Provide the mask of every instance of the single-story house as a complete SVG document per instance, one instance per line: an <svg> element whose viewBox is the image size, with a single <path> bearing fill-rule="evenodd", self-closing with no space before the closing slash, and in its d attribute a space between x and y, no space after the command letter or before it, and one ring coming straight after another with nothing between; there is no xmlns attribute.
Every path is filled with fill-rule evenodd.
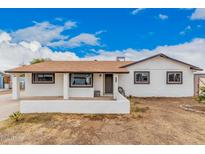
<svg viewBox="0 0 205 154"><path fill-rule="evenodd" d="M26 113L31 112L59 112L82 113L129 113L129 101L124 96L119 93L118 88L121 87L124 91L126 96L147 97L186 97L194 95L194 71L201 71L202 69L193 65L174 59L163 54L158 54L139 61L48 61L31 65L24 66L5 71L8 73L12 73L13 77L13 99L20 99L19 84L19 77L21 74L25 74L25 95L33 99L31 100L21 100L21 111ZM41 100L46 97L50 97L50 100ZM123 105L118 109L117 109L120 105L119 101ZM108 106L110 101L113 106ZM40 96L42 99L35 99ZM51 97L56 98L51 100L50 101ZM62 105L59 103L66 103ZM110 99L106 100L109 96ZM97 97L101 99L96 99ZM68 106L71 102L72 104Z"/></svg>

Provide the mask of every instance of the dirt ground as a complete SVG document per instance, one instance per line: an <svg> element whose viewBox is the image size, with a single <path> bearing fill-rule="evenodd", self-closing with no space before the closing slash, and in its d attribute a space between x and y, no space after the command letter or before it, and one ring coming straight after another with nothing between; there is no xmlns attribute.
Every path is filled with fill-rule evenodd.
<svg viewBox="0 0 205 154"><path fill-rule="evenodd" d="M205 115L182 110L179 106L181 104L198 104L194 99L190 98L142 98L133 100L134 104L132 108L132 113L129 115L82 115L60 114L30 114L24 115L22 120L18 122L13 122L10 120L0 122L0 144L205 144Z"/></svg>

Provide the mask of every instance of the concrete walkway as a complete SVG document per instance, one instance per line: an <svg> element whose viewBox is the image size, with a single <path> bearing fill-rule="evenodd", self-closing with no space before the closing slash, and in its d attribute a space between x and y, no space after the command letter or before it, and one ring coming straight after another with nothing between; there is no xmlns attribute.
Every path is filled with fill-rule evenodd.
<svg viewBox="0 0 205 154"><path fill-rule="evenodd" d="M12 114L14 112L19 111L19 101L15 101L11 99L11 94L7 94L3 95L0 95L0 121L7 119L11 113Z"/></svg>

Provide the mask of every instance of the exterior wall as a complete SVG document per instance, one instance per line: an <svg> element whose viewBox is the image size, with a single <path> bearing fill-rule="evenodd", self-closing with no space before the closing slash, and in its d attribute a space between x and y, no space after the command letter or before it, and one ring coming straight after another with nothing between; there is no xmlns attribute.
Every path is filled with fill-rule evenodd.
<svg viewBox="0 0 205 154"><path fill-rule="evenodd" d="M94 97L94 88L71 88L70 86L69 91L69 97Z"/></svg>
<svg viewBox="0 0 205 154"><path fill-rule="evenodd" d="M118 92L117 100L108 101L108 100L102 101L104 100L25 100L20 102L20 112L23 113L43 113L52 112L71 113L81 113L100 114L126 114L130 113L130 102L120 94Z"/></svg>
<svg viewBox="0 0 205 154"><path fill-rule="evenodd" d="M194 78L193 71L186 65L161 57L156 57L149 60L127 67L129 74L119 74L118 78L118 82L119 86L123 87L125 91L126 95L131 95L141 97L179 97L194 96ZM63 86L64 81L63 74L57 73L55 75L55 84L32 84L31 78L31 74L26 74L25 81L25 92L27 96L63 96L63 90L65 86ZM104 83L103 75L98 73L93 75L93 88L69 88L68 93L68 97L94 97L94 90L99 90L102 96L103 95ZM183 71L183 84L166 84L166 71ZM134 84L134 71L150 71L150 84Z"/></svg>
<svg viewBox="0 0 205 154"><path fill-rule="evenodd" d="M63 97L64 99L68 99L69 97L69 85L68 87L69 83L69 75L71 74L67 73L64 73L63 76Z"/></svg>
<svg viewBox="0 0 205 154"><path fill-rule="evenodd" d="M55 83L53 84L32 84L32 75L30 74L26 74L25 77L25 95L28 96L63 96L63 92L64 86L63 87L64 81L63 74L59 73L56 73L55 76ZM93 88L77 88L69 87L69 83L70 82L66 83L69 88L68 92L68 96L71 97L94 97L94 90L100 90L102 96L103 94L103 74L94 74L93 77ZM68 78L70 77L68 76L67 76ZM68 80L69 82L69 79Z"/></svg>
<svg viewBox="0 0 205 154"><path fill-rule="evenodd" d="M123 87L125 91L126 95L130 96L129 95L141 97L180 97L193 96L194 94L194 83L193 74L192 70L190 70L189 66L184 65L171 60L160 57L157 57L152 59L127 67L129 71L129 74L120 74L119 77L119 86ZM183 73L183 84L166 84L166 72L168 71L182 71ZM134 71L149 71L150 73L150 84L134 84Z"/></svg>
<svg viewBox="0 0 205 154"><path fill-rule="evenodd" d="M55 83L53 84L32 84L32 79L31 74L25 74L25 95L28 96L63 96L63 74L57 73L55 75Z"/></svg>
<svg viewBox="0 0 205 154"><path fill-rule="evenodd" d="M18 100L20 97L20 81L19 83L20 79L19 81L19 75L17 74L13 74L12 79L12 99L14 100Z"/></svg>
<svg viewBox="0 0 205 154"><path fill-rule="evenodd" d="M103 96L103 79L104 75L101 73L102 74L98 73L95 73L97 74L93 74L93 84L94 90L96 90L100 91L100 95Z"/></svg>
<svg viewBox="0 0 205 154"><path fill-rule="evenodd" d="M113 95L115 100L117 97L118 92L119 94L118 89L118 74L114 74L113 77Z"/></svg>

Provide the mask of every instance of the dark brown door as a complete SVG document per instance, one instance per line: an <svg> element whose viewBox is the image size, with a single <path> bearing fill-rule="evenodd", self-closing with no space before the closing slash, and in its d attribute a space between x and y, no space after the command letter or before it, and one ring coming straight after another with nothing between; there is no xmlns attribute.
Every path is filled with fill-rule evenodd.
<svg viewBox="0 0 205 154"><path fill-rule="evenodd" d="M105 74L105 93L113 93L113 74Z"/></svg>

